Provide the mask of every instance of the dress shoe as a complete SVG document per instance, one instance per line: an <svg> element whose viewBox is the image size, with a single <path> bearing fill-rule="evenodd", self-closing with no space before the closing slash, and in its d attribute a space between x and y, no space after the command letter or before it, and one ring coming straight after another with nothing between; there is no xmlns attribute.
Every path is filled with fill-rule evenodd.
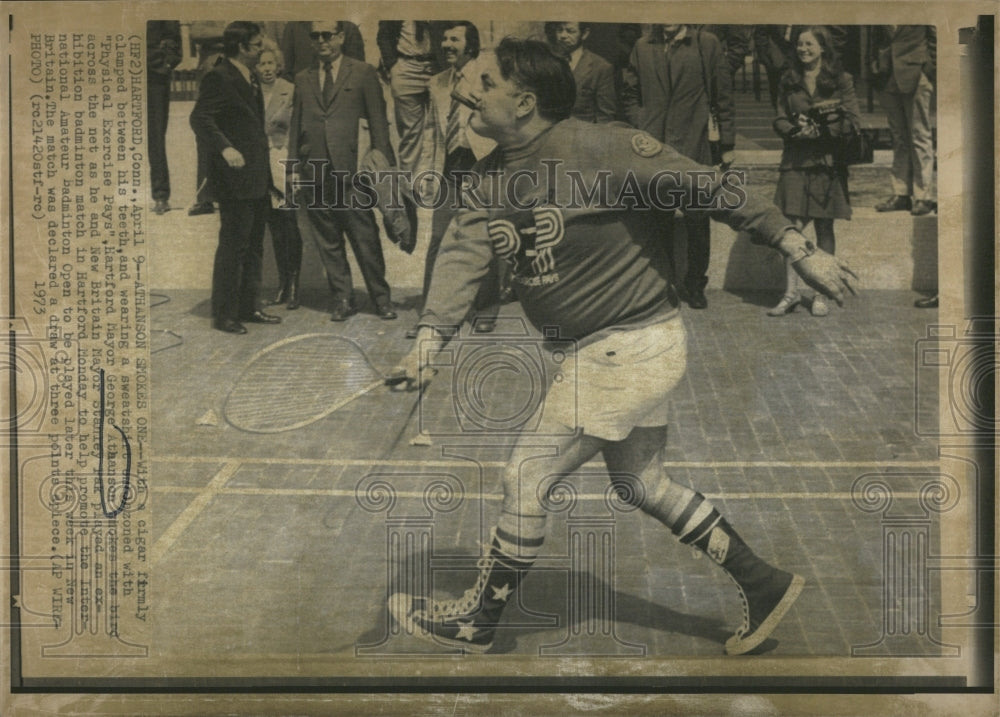
<svg viewBox="0 0 1000 717"><path fill-rule="evenodd" d="M874 206L877 212L902 211L911 209L911 199L907 196L895 195Z"/></svg>
<svg viewBox="0 0 1000 717"><path fill-rule="evenodd" d="M474 322L473 331L476 334L486 334L494 332L496 325L495 320L489 319L479 319Z"/></svg>
<svg viewBox="0 0 1000 717"><path fill-rule="evenodd" d="M280 316L267 314L262 311L258 310L245 317L241 317L241 320L251 323L268 324L277 324L282 322L282 318Z"/></svg>
<svg viewBox="0 0 1000 717"><path fill-rule="evenodd" d="M776 317L786 315L794 311L797 306L801 303L801 295L797 292L794 294L785 294L777 304L766 312L768 316Z"/></svg>
<svg viewBox="0 0 1000 717"><path fill-rule="evenodd" d="M409 340L414 340L417 338L419 331L419 326L414 326L406 330L405 338Z"/></svg>
<svg viewBox="0 0 1000 717"><path fill-rule="evenodd" d="M393 320L397 319L397 314L390 304L378 306L376 309L376 313L381 320Z"/></svg>
<svg viewBox="0 0 1000 717"><path fill-rule="evenodd" d="M335 303L331 311L330 320L334 322L342 322L355 313L357 312L348 300L340 300Z"/></svg>
<svg viewBox="0 0 1000 717"><path fill-rule="evenodd" d="M161 199L155 200L154 210L153 208L154 213L158 215L162 215L171 210L171 208L167 200Z"/></svg>
<svg viewBox="0 0 1000 717"><path fill-rule="evenodd" d="M918 200L913 203L913 206L910 212L912 216L922 216L930 213L936 210L936 204L928 200Z"/></svg>
<svg viewBox="0 0 1000 717"><path fill-rule="evenodd" d="M299 276L297 272L294 272L288 275L287 294L287 310L294 310L298 309L300 305L299 296Z"/></svg>
<svg viewBox="0 0 1000 717"><path fill-rule="evenodd" d="M188 216L195 216L215 213L215 209L213 204L209 202L202 203L197 203L191 206L188 211Z"/></svg>
<svg viewBox="0 0 1000 717"><path fill-rule="evenodd" d="M914 306L921 309L932 308L938 308L939 303L937 293L932 296L926 297L919 299L914 302Z"/></svg>
<svg viewBox="0 0 1000 717"><path fill-rule="evenodd" d="M830 310L825 298L821 295L817 294L813 299L810 309L811 315L819 317L823 317L828 315Z"/></svg>
<svg viewBox="0 0 1000 717"><path fill-rule="evenodd" d="M685 297L688 304L692 309L705 309L708 305L707 299L702 288L697 288L695 289L688 289L685 293Z"/></svg>
<svg viewBox="0 0 1000 717"><path fill-rule="evenodd" d="M216 319L213 323L214 328L220 331L233 334L246 334L248 329L239 322L231 319Z"/></svg>

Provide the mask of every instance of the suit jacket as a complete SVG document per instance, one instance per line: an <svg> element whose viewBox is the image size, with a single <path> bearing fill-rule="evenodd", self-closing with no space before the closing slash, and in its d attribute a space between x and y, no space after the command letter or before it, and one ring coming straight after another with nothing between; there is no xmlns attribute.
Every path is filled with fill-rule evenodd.
<svg viewBox="0 0 1000 717"><path fill-rule="evenodd" d="M264 197L271 186L268 141L265 130L263 99L255 95L252 86L229 60L223 59L202 79L197 100L190 116L190 123L200 144L208 153L207 179L209 192L219 200L256 199ZM232 146L244 156L245 166L237 169L231 168L222 156L222 150Z"/></svg>
<svg viewBox="0 0 1000 717"><path fill-rule="evenodd" d="M328 159L334 169L347 172L350 178L358 169L359 120L367 119L372 147L381 151L392 166L396 162L390 143L385 101L375 69L371 66L342 55L338 74L335 79L333 99L328 106L324 106L318 66L300 72L296 77L289 141L289 158L304 161L311 159Z"/></svg>
<svg viewBox="0 0 1000 717"><path fill-rule="evenodd" d="M629 65L624 74L623 100L629 123L645 131L694 161L708 165L713 161L707 131L711 99L717 105L720 134L720 146L731 149L735 143L734 108L729 67L721 45L714 35L689 27L686 38L680 41L667 61L663 39L653 36L642 37L634 46Z"/></svg>
<svg viewBox="0 0 1000 717"><path fill-rule="evenodd" d="M932 81L936 78L936 30L935 26L913 25L899 25L893 29L889 26L875 26L874 35L877 63L875 79L876 86L882 85L887 91L907 94L915 92L922 73Z"/></svg>
<svg viewBox="0 0 1000 717"><path fill-rule="evenodd" d="M429 85L431 113L434 118L434 134L432 168L438 172L443 172L447 151L446 142L448 123L448 115L451 105L451 88L454 71L450 68L431 77ZM460 102L456 108L460 124L465 130L466 139L477 160L487 156L497 145L493 140L481 136L468 127L472 110ZM470 63L466 68L472 68Z"/></svg>
<svg viewBox="0 0 1000 717"><path fill-rule="evenodd" d="M583 49L581 56L573 71L576 87L576 100L572 112L572 116L583 121L593 123L607 123L616 120L617 106L613 69L610 63L589 50Z"/></svg>

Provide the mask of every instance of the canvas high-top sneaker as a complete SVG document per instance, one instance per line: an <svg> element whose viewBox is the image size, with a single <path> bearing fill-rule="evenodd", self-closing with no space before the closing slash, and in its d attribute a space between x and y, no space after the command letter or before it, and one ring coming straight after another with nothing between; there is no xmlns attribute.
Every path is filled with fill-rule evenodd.
<svg viewBox="0 0 1000 717"><path fill-rule="evenodd" d="M691 541L724 569L737 586L743 605L744 618L742 626L725 643L725 653L732 655L744 654L755 649L769 637L802 591L805 582L803 578L772 566L755 555L723 517L707 533Z"/></svg>
<svg viewBox="0 0 1000 717"><path fill-rule="evenodd" d="M520 561L501 553L495 541L488 555L477 562L479 574L475 585L459 599L440 600L398 592L389 598L389 609L395 620L409 633L434 643L484 654L492 647L496 628L504 607L513 596L525 571L533 563Z"/></svg>

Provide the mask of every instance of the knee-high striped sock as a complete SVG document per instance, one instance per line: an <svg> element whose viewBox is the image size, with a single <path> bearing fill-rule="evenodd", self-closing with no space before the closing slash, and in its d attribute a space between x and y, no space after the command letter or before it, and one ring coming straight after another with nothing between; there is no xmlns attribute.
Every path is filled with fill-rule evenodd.
<svg viewBox="0 0 1000 717"><path fill-rule="evenodd" d="M522 562L532 562L537 556L544 541L546 516L526 515L510 512L503 508L496 530L495 538L497 547L505 554Z"/></svg>
<svg viewBox="0 0 1000 717"><path fill-rule="evenodd" d="M655 491L647 495L641 506L643 511L660 521L682 540L692 531L713 511L712 505L700 494L685 486L664 478L656 487Z"/></svg>
<svg viewBox="0 0 1000 717"><path fill-rule="evenodd" d="M701 494L693 492L691 496L683 507L671 528L681 543L699 545L699 541L709 535L713 528L717 526L721 518L720 512Z"/></svg>
<svg viewBox="0 0 1000 717"><path fill-rule="evenodd" d="M750 552L741 539L710 501L702 495L685 486L667 480L662 482L656 491L642 506L643 510L665 524L683 544L695 546L707 554L717 563L729 568L733 561L726 561L732 553L743 555Z"/></svg>

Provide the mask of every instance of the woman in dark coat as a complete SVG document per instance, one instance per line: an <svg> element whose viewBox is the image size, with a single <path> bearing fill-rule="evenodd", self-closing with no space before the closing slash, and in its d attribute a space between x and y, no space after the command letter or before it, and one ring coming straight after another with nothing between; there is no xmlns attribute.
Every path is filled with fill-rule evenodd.
<svg viewBox="0 0 1000 717"><path fill-rule="evenodd" d="M779 86L778 115L773 124L774 129L784 140L775 202L800 230L813 222L819 248L831 254L835 253L834 219L850 219L851 215L847 183L848 171L840 156L844 140L859 130L859 109L851 75L841 70L828 29L820 25L801 29L796 42L796 55L791 67L782 78ZM802 300L794 267L786 265L787 282L784 297L767 314L780 317L792 311ZM829 309L823 297L817 294L810 305L814 316L825 316Z"/></svg>

